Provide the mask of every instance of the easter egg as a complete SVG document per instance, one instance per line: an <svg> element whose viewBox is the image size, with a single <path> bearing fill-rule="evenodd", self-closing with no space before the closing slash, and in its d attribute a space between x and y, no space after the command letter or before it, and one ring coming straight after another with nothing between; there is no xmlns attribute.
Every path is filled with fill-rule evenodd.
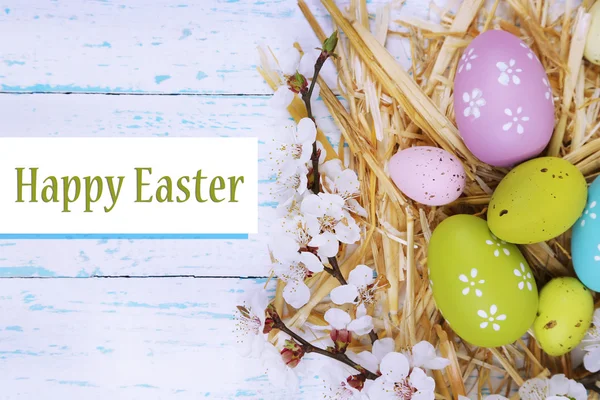
<svg viewBox="0 0 600 400"><path fill-rule="evenodd" d="M590 26L588 31L584 49L584 55L586 59L595 64L600 65L600 1L596 1L596 3L590 8L589 13L591 16L591 21Z"/></svg>
<svg viewBox="0 0 600 400"><path fill-rule="evenodd" d="M548 355L557 356L565 354L577 346L584 337L591 324L594 308L592 293L576 279L571 277L560 277L552 280L544 286L540 292L538 315L533 324L534 335L540 346Z"/></svg>
<svg viewBox="0 0 600 400"><path fill-rule="evenodd" d="M420 146L401 150L390 159L388 167L391 178L401 191L410 198L422 204L436 206L448 204L455 200L462 194L465 184L465 172L461 163L455 156L440 148L425 146Z"/></svg>
<svg viewBox="0 0 600 400"><path fill-rule="evenodd" d="M600 178L596 178L589 188L587 204L581 217L575 224L573 228L571 247L571 252L575 271L583 284L596 292L600 292Z"/></svg>
<svg viewBox="0 0 600 400"><path fill-rule="evenodd" d="M492 196L487 213L487 219L490 230L499 238L508 242L519 244L530 244L549 240L565 232L574 224L581 214L585 205L587 194L587 185L585 179L579 170L569 162L560 158L552 157L543 157L528 161L516 167L507 174L497 187Z"/></svg>
<svg viewBox="0 0 600 400"><path fill-rule="evenodd" d="M521 337L530 327L536 315L538 300L537 286L527 262L516 245L503 242L492 235L483 219L470 215L461 214L447 218L436 228L431 238L428 250L428 264L432 290L437 307L455 332L466 341L474 345L485 347L494 347L509 344Z"/></svg>
<svg viewBox="0 0 600 400"><path fill-rule="evenodd" d="M552 93L544 67L528 46L521 40L508 32L497 30L489 30L476 37L464 51L459 62L454 82L454 108L459 131L466 145L476 157L489 164L501 167L511 166L539 154L546 146L550 140L554 125L554 110Z"/></svg>

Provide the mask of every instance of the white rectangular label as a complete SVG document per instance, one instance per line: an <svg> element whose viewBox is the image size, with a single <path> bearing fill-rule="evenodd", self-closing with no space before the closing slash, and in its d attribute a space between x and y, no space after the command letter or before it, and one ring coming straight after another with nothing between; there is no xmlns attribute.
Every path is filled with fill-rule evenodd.
<svg viewBox="0 0 600 400"><path fill-rule="evenodd" d="M108 234L238 234L257 233L258 198L257 193L258 146L256 138L177 138L0 138L0 234Z"/></svg>

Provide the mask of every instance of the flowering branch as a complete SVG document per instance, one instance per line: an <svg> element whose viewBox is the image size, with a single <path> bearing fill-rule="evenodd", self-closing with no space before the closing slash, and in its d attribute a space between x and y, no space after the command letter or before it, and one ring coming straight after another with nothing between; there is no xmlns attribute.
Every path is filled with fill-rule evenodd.
<svg viewBox="0 0 600 400"><path fill-rule="evenodd" d="M324 64L330 56L335 56L334 51L338 41L337 31L334 31L331 36L324 41L320 54L315 63L313 77L310 86L307 90L302 92L302 98L305 104L307 112L307 116L314 121L314 117L312 113L311 99L317 80L319 74ZM312 147L312 154L311 158L313 170L313 175L312 190L316 195L320 190L319 168L318 163L320 154L317 148L317 142L315 141Z"/></svg>
<svg viewBox="0 0 600 400"><path fill-rule="evenodd" d="M316 353L339 361L357 370L368 379L374 380L378 378L378 375L370 371L353 361L344 353L334 353L324 349L322 349L313 345L287 327L281 319L273 306L270 304L266 311L269 321L268 325L270 329L277 329L289 335L302 346L304 353Z"/></svg>

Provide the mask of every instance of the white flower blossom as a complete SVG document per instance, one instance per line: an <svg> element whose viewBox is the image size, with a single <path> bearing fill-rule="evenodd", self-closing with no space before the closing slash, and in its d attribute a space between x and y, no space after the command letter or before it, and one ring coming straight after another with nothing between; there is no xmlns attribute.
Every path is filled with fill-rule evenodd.
<svg viewBox="0 0 600 400"><path fill-rule="evenodd" d="M478 270L476 268L472 268L470 272L470 278L463 274L459 275L459 280L468 285L462 290L462 294L466 296L470 293L471 288L473 288L475 293L477 297L481 297L483 293L480 289L475 287L477 284L481 285L485 283L485 280L475 280L478 274Z"/></svg>
<svg viewBox="0 0 600 400"><path fill-rule="evenodd" d="M458 73L461 73L464 68L467 72L468 71L472 68L471 61L478 57L474 52L474 48L471 48L468 52L464 52L460 59L461 63L458 70Z"/></svg>
<svg viewBox="0 0 600 400"><path fill-rule="evenodd" d="M348 303L360 303L364 302L368 304L373 301L374 293L371 286L374 282L373 273L373 269L365 265L359 265L350 272L346 285L342 285L335 288L330 292L331 300L336 304L340 305Z"/></svg>
<svg viewBox="0 0 600 400"><path fill-rule="evenodd" d="M295 308L299 308L305 305L308 301L310 297L310 291L304 280L312 274L323 271L323 265L317 256L309 252L301 252L290 256L289 260L280 261L273 265L273 270L286 284L283 292L283 296L287 303Z"/></svg>
<svg viewBox="0 0 600 400"><path fill-rule="evenodd" d="M310 160L312 153L312 146L316 139L316 135L317 131L314 122L309 118L302 118L298 124L286 128L284 137L277 140L273 139L271 146L270 157L270 162L277 168L277 172L284 174L289 174L289 172L295 172L298 163L305 164Z"/></svg>
<svg viewBox="0 0 600 400"><path fill-rule="evenodd" d="M290 392L296 391L299 387L298 372L301 372L300 366L304 363L300 363L296 368L291 368L285 364L279 351L275 346L268 342L267 342L261 356L261 362L266 371L270 383L278 388L290 390Z"/></svg>
<svg viewBox="0 0 600 400"><path fill-rule="evenodd" d="M373 324L372 317L368 315L365 306L361 304L357 308L356 315L356 319L353 320L347 312L337 308L331 308L325 312L324 317L325 321L329 324L331 328L338 330L347 330L360 336L369 333L373 328Z"/></svg>
<svg viewBox="0 0 600 400"><path fill-rule="evenodd" d="M479 88L474 88L471 93L465 92L462 94L463 102L467 104L462 114L466 117L472 116L476 119L480 117L480 107L486 106L486 100L482 97L483 93Z"/></svg>
<svg viewBox="0 0 600 400"><path fill-rule="evenodd" d="M434 400L435 381L430 377L420 368L410 368L408 359L402 353L393 352L386 355L381 362L380 367L381 374L370 387L368 393L372 400L406 400L410 399L417 400Z"/></svg>
<svg viewBox="0 0 600 400"><path fill-rule="evenodd" d="M319 376L323 377L325 384L324 392L320 398L330 400L370 400L366 392L372 381L368 379L365 383L365 387L360 391L357 389L352 387L348 382L348 377L357 373L354 370L350 371L350 368L337 362L331 362L319 372Z"/></svg>
<svg viewBox="0 0 600 400"><path fill-rule="evenodd" d="M443 369L450 364L449 360L442 357L438 357L435 349L433 345L427 341L421 341L413 346L410 350L403 353L409 360L411 367L416 367L426 369L439 370Z"/></svg>
<svg viewBox="0 0 600 400"><path fill-rule="evenodd" d="M523 290L526 285L529 291L533 291L532 281L533 279L531 273L529 272L526 273L525 265L521 262L520 265L520 270L517 268L513 270L514 275L522 279L518 282L518 286L519 290Z"/></svg>
<svg viewBox="0 0 600 400"><path fill-rule="evenodd" d="M553 375L550 379L544 378L535 378L527 380L519 389L519 394L522 400L565 400L565 398L573 400L587 400L587 391L583 385L573 380L567 379L564 374Z"/></svg>
<svg viewBox="0 0 600 400"><path fill-rule="evenodd" d="M507 107L504 112L507 116L511 117L511 121L506 123L502 126L503 131L507 131L515 124L516 128L518 134L524 134L524 126L520 123L529 121L529 116L519 116L522 112L522 107L518 107L515 114Z"/></svg>
<svg viewBox="0 0 600 400"><path fill-rule="evenodd" d="M268 298L265 290L258 290L250 295L248 302L239 307L235 317L236 348L242 356L249 356L258 357L261 353L266 342L263 332L265 321L265 310L268 304Z"/></svg>
<svg viewBox="0 0 600 400"><path fill-rule="evenodd" d="M597 214L593 211L598 203L596 201L592 201L589 205L585 210L581 218L581 224L580 222L581 227L584 227L586 223L586 219L589 217L590 220L594 220L597 218Z"/></svg>
<svg viewBox="0 0 600 400"><path fill-rule="evenodd" d="M501 72L500 76L498 78L498 82L506 87L511 81L516 85L520 85L520 79L517 74L522 72L522 69L518 68L515 68L516 61L514 59L510 59L508 65L503 62L498 62L496 65Z"/></svg>
<svg viewBox="0 0 600 400"><path fill-rule="evenodd" d="M360 196L360 184L356 173L350 169L342 169L340 159L336 159L325 162L322 170L326 173L325 181L326 183L325 190L330 193L339 195L345 200L344 209L352 213L365 217L367 216L365 209L360 205L356 199Z"/></svg>
<svg viewBox="0 0 600 400"><path fill-rule="evenodd" d="M294 163L295 169L293 170L288 168L285 173L281 172L278 176L275 184L275 188L271 191L273 197L282 201L286 201L298 194L303 195L307 190L308 180L307 176L309 171L305 164L298 163Z"/></svg>
<svg viewBox="0 0 600 400"><path fill-rule="evenodd" d="M345 353L351 360L359 364L368 370L375 373L379 370L379 366L384 357L388 354L393 352L395 348L395 341L391 338L377 339L373 344L371 351L363 351L357 354L356 354L349 350Z"/></svg>
<svg viewBox="0 0 600 400"><path fill-rule="evenodd" d="M323 245L328 242L337 240L344 243L351 244L357 242L360 238L360 230L354 219L348 212L343 209L345 202L341 196L327 193L321 193L317 195L313 194L307 196L303 201L301 206L301 210L306 217L309 232L313 238L310 245L315 247L319 247L319 255L323 257L332 257L337 254L337 250L333 253L326 253L323 249Z"/></svg>
<svg viewBox="0 0 600 400"><path fill-rule="evenodd" d="M584 358L583 359L585 368L589 371L594 373L600 371L600 309L595 309L593 317L593 323L587 332L580 346L585 352Z"/></svg>
<svg viewBox="0 0 600 400"><path fill-rule="evenodd" d="M285 110L292 102L297 95L288 88L288 78L299 71L307 80L312 78L314 70L314 61L313 66L309 71L307 66L310 62L310 57L306 60L302 60L307 57L302 57L296 48L292 47L281 54L278 60L279 72L282 83L275 91L269 102L271 107L280 110ZM311 97L311 102L318 98L320 89L318 84L316 84Z"/></svg>
<svg viewBox="0 0 600 400"><path fill-rule="evenodd" d="M477 312L478 316L484 319L484 321L480 323L480 328L483 329L487 328L490 323L494 331L500 331L501 327L498 321L503 321L507 319L505 314L496 315L497 311L498 311L497 307L494 303L493 305L491 305L489 310L489 314L483 310L478 310Z"/></svg>

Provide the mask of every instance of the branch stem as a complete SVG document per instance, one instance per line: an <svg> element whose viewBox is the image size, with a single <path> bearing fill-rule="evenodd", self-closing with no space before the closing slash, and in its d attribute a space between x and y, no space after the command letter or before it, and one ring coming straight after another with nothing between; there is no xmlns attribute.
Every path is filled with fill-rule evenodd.
<svg viewBox="0 0 600 400"><path fill-rule="evenodd" d="M315 353L337 360L357 370L367 378L373 380L377 379L378 375L370 371L348 358L347 354L341 353L333 353L327 350L316 347L298 335L286 326L278 317L275 321L274 328L278 329L287 334L303 346L305 353Z"/></svg>

